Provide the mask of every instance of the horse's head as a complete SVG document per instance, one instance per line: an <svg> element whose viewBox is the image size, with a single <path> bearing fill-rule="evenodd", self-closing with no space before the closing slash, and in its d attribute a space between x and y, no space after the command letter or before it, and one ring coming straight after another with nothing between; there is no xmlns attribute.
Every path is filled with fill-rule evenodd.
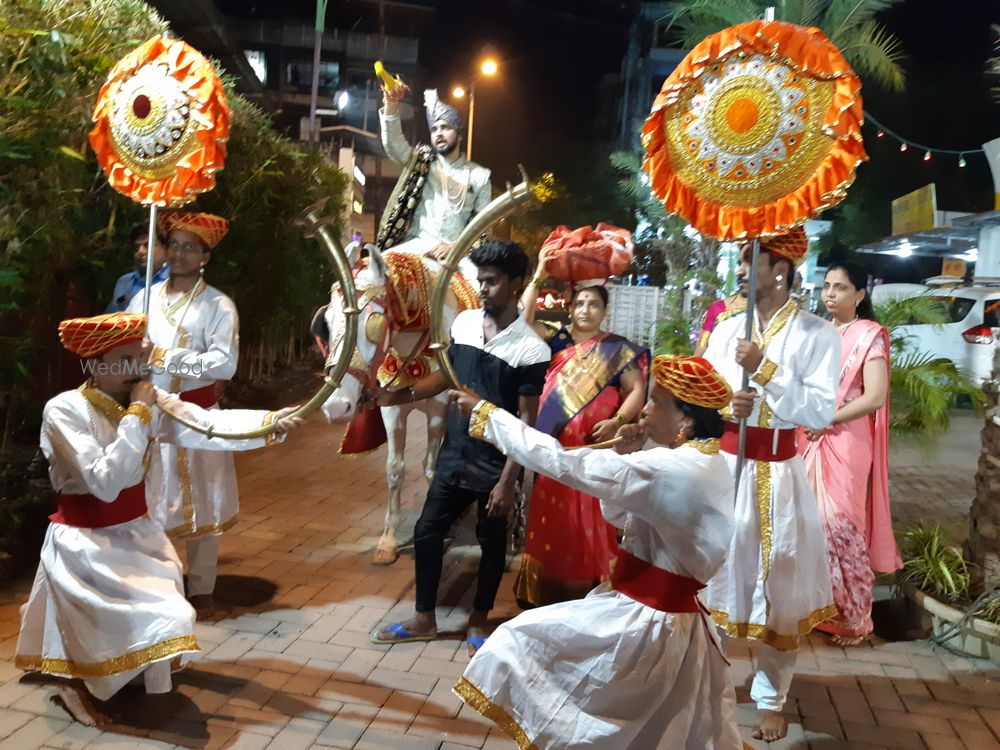
<svg viewBox="0 0 1000 750"><path fill-rule="evenodd" d="M379 250L374 245L366 245L370 261L355 274L355 284L358 296L357 303L360 313L355 320L358 327L357 345L347 372L340 386L323 405L323 412L332 423L350 421L355 415L363 388L376 385L375 375L384 358L389 336L386 295L387 274L384 260ZM343 345L347 319L343 311L343 300L339 284L334 284L331 295L331 302L322 313L323 325L314 320L313 334L325 333L327 338L326 353L328 367L339 359ZM349 261L354 264L360 251L359 243L351 243L346 249Z"/></svg>

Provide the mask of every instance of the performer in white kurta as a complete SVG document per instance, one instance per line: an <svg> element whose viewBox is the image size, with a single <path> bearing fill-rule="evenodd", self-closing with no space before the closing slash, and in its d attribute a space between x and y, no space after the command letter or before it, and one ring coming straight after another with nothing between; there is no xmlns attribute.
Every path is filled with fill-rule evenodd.
<svg viewBox="0 0 1000 750"><path fill-rule="evenodd" d="M702 358L659 356L652 365L655 385L640 424L621 427L619 452L637 450L649 437L660 446L627 455L586 448L567 451L552 437L526 426L516 417L471 394L451 392L462 410L473 409L469 433L492 443L524 467L599 498L607 520L626 530L610 585L604 583L585 598L530 610L499 627L476 653L454 690L456 694L510 735L521 750L587 747L596 750L731 750L742 747L734 717L735 700L717 635L696 593L722 566L732 532L732 480L718 447L723 423L716 409L728 403L732 391Z"/></svg>
<svg viewBox="0 0 1000 750"><path fill-rule="evenodd" d="M194 631L195 612L183 596L180 560L159 524L146 514L145 491L160 470L156 440L206 450L246 450L264 446L272 439L232 440L210 439L166 416L164 412L181 414L191 421L220 430L245 431L286 416L287 412L207 411L141 381L137 366L143 362L144 316L120 313L64 322L59 329L64 345L97 369L82 387L56 395L45 405L40 446L48 461L51 482L58 495L58 508L47 531L34 584L23 613L15 660L19 668L83 680L88 692L104 701L141 673L148 693L168 692L171 687L170 669L182 665L199 650ZM90 711L78 716L69 699L66 706L84 722Z"/></svg>
<svg viewBox="0 0 1000 750"><path fill-rule="evenodd" d="M237 310L231 298L204 282L203 273L213 249L228 231L228 221L213 215L176 212L163 216L163 230L167 238L167 259L171 278L150 288L148 335L154 347L152 383L204 408L217 408L217 384L232 379L237 369L239 343ZM172 539L186 539L188 566L187 593L202 620L214 612L213 594L217 575L219 536L236 522L239 509L239 497L233 456L228 452L193 450L166 442L160 446L164 469L161 483L151 486L150 511ZM130 302L129 311L142 311L144 294L140 293Z"/></svg>
<svg viewBox="0 0 1000 750"><path fill-rule="evenodd" d="M834 613L821 514L796 448L796 427L822 428L833 416L840 358L839 338L830 323L800 309L787 293L794 267L805 255L809 244L801 228L791 234L762 243L757 275L758 297L753 343L744 342L746 311L739 311L719 321L711 334L705 356L736 390L740 387L744 366L752 373L751 386L762 393L735 393L732 408L722 413L732 420L748 412L746 460L737 481L735 516L736 529L725 566L708 584L705 598L718 625L730 636L754 638L762 642L751 693L761 717L755 733L767 741L779 738L788 730L780 713L792 679L799 638ZM722 440L722 449L732 472L737 466L738 424L730 420ZM741 291L745 291L750 269L750 248L745 246L738 274Z"/></svg>
<svg viewBox="0 0 1000 750"><path fill-rule="evenodd" d="M472 218L491 201L490 170L466 159L462 152L463 121L457 110L438 99L436 90L425 90L426 115L432 145L413 148L404 136L398 110L399 101L409 88L401 82L391 90L383 89L384 108L379 112L383 147L389 159L405 168L389 202L379 239L381 249L417 253L442 260ZM476 268L464 257L459 266L466 279L476 279ZM400 223L401 232L387 225Z"/></svg>

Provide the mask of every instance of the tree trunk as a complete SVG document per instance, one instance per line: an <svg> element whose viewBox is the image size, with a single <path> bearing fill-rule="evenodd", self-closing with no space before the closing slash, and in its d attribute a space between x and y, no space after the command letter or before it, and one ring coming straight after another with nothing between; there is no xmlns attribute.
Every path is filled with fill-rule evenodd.
<svg viewBox="0 0 1000 750"><path fill-rule="evenodd" d="M988 410L982 435L982 446L976 478L976 493L970 513L970 532L965 551L967 558L972 565L972 593L974 597L987 590L1000 586L1000 426L994 420L997 410L997 381L993 380L985 389L992 405Z"/></svg>

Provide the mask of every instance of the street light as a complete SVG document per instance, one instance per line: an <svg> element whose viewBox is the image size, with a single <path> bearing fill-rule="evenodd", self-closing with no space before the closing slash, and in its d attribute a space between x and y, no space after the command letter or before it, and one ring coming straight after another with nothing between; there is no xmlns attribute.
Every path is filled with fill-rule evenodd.
<svg viewBox="0 0 1000 750"><path fill-rule="evenodd" d="M465 95L465 89L461 86L455 86L452 91L452 95L456 98L463 98Z"/></svg>
<svg viewBox="0 0 1000 750"><path fill-rule="evenodd" d="M473 77L469 89L469 120L466 158L471 162L474 126L474 111L476 84L477 80L481 77L491 77L497 74L499 67L497 61L492 58L487 58L482 60L479 66L479 74ZM461 95L455 93L456 97Z"/></svg>

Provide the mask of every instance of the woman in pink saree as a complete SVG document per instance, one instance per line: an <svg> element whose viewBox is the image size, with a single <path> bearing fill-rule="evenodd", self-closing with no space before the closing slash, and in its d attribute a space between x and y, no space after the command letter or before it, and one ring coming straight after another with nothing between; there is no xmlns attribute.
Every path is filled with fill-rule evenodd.
<svg viewBox="0 0 1000 750"><path fill-rule="evenodd" d="M649 352L620 336L601 331L609 297L601 279L576 285L570 303L570 323L554 331L534 322L537 291L546 261L544 252L539 259L539 269L522 299L525 317L548 343L553 353L539 407L535 428L556 437L565 447L578 447L611 439L621 425L635 421L645 402ZM521 567L514 586L516 598L522 609L584 597L591 589L610 577L610 564L617 554L616 529L604 519L597 499L538 474L532 491Z"/></svg>
<svg viewBox="0 0 1000 750"><path fill-rule="evenodd" d="M876 322L867 290L867 273L854 264L834 264L827 270L822 298L842 341L841 368L836 410L831 424L823 430L807 430L803 457L824 519L834 598L839 616L816 627L831 634L836 645L852 646L862 643L872 632L872 591L876 573L898 570L902 565L892 530L888 488L888 395L890 360L889 336L885 328Z"/></svg>

